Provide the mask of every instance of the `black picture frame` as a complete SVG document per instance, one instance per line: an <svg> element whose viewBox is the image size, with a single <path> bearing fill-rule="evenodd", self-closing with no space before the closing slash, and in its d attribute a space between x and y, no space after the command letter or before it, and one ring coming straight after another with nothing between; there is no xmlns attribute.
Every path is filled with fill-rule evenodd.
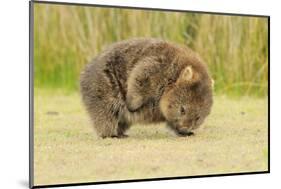
<svg viewBox="0 0 281 189"><path fill-rule="evenodd" d="M270 173L270 15L245 14L218 12L195 11L189 10L184 10L166 9L158 8L136 7L127 6L94 4L78 3L58 2L52 1L33 1L29 1L29 188L42 188L72 186L94 185L101 184L124 183L134 182L155 181L168 180L181 179L200 178L211 177L234 176L244 175L261 174L266 174ZM34 185L34 82L33 78L34 74L33 64L34 46L33 44L34 40L34 4L50 4L80 6L96 7L107 8L120 8L125 9L146 10L174 12L193 13L207 14L220 15L241 16L250 17L258 17L267 18L268 26L268 90L268 170L264 171L247 172L237 173L214 174L208 175L198 175L190 176L170 177L158 178L140 179L120 180L110 181L94 182L63 184L41 185Z"/></svg>

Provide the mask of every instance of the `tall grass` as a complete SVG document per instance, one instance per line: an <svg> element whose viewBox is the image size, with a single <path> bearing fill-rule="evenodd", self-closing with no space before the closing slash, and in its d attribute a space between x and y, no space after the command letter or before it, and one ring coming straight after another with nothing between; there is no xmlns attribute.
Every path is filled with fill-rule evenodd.
<svg viewBox="0 0 281 189"><path fill-rule="evenodd" d="M164 12L145 10L134 10L111 8L103 8L57 5L35 4L34 44L35 86L40 87L61 88L73 90L78 89L79 74L86 63L87 63L105 47L113 42L134 37L153 37L162 38L179 43L187 45L199 53L208 65L212 75L216 82L215 88L216 92L225 94L262 96L267 95L268 63L268 40L267 18L212 15L207 14Z"/></svg>

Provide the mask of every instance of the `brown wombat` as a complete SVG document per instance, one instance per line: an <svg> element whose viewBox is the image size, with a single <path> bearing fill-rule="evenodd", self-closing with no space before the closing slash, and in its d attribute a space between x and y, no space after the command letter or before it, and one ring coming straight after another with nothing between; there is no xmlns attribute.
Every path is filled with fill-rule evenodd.
<svg viewBox="0 0 281 189"><path fill-rule="evenodd" d="M212 104L212 82L206 67L198 55L188 48L157 39L136 39L119 42L112 45L95 58L91 63L87 65L81 76L80 85L83 101L89 113L95 129L100 137L125 137L125 131L134 123L149 123L164 122L180 136L186 136L192 134L192 131L199 126L210 112Z"/></svg>

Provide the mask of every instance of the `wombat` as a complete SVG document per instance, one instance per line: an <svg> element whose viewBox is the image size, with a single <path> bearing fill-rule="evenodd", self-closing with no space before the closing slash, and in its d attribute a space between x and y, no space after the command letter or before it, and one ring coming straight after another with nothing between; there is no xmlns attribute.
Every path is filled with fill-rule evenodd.
<svg viewBox="0 0 281 189"><path fill-rule="evenodd" d="M118 42L110 46L96 57L85 69L81 74L80 83L80 88L83 101L90 116L97 134L103 138L108 137L126 137L125 131L134 123L140 123L145 124L149 123L166 122L168 126L180 136L187 136L193 134L193 130L203 123L203 121L210 112L213 101L212 92L212 81L206 66L196 53L186 47L175 44L160 39L142 38Z"/></svg>

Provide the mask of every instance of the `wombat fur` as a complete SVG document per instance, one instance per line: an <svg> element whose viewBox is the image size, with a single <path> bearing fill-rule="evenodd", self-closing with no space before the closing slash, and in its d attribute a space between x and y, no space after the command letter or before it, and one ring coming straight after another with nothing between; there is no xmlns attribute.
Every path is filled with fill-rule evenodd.
<svg viewBox="0 0 281 189"><path fill-rule="evenodd" d="M125 132L133 123L140 123L144 124L149 123L166 122L168 126L181 136L191 135L193 130L203 123L203 121L210 112L213 100L212 95L212 81L205 65L195 52L188 48L158 39L143 38L123 41L113 44L96 57L84 70L81 74L80 83L80 88L83 101L90 116L97 134L102 137L126 137Z"/></svg>

